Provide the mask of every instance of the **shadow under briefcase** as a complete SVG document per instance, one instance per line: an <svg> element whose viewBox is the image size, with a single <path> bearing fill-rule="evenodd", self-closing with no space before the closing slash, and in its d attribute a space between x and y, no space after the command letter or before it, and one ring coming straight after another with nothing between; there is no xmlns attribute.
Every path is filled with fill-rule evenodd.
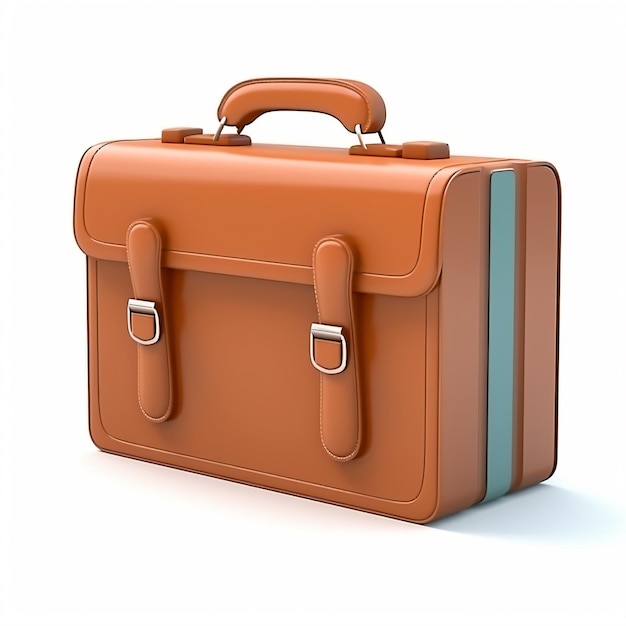
<svg viewBox="0 0 626 626"><path fill-rule="evenodd" d="M290 79L247 80L228 91L218 109L219 129L211 135L198 128L166 129L160 139L106 142L88 149L79 166L75 200L75 236L87 257L90 431L95 444L103 450L413 521L426 522L546 479L555 470L556 444L560 191L557 173L548 162L449 156L448 144L432 142L383 143L384 104L378 92L363 83L343 79ZM349 149L256 144L240 131L262 114L274 110L311 110L333 115L360 141ZM364 143L366 133L378 133L381 143ZM224 126L235 126L238 133L223 133Z"/></svg>

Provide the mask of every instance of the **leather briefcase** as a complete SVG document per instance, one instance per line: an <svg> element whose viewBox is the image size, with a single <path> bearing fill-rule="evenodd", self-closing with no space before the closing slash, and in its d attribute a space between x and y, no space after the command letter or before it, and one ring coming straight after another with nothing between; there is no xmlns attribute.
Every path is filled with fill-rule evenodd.
<svg viewBox="0 0 626 626"><path fill-rule="evenodd" d="M383 142L385 106L378 92L363 83L348 80L287 78L244 81L228 91L218 108L219 125L213 135L196 128L165 129L160 139L112 141L89 148L80 162L75 193L75 236L88 261L89 425L94 443L102 450L412 521L425 522L547 479L555 468L556 451L560 190L557 172L549 163L514 159L449 156L448 144L421 141L392 145ZM331 114L359 138L350 149L256 144L240 131L263 113L276 110L309 110ZM365 143L363 134L378 133L378 143ZM222 133L225 126L235 126L238 133Z"/></svg>

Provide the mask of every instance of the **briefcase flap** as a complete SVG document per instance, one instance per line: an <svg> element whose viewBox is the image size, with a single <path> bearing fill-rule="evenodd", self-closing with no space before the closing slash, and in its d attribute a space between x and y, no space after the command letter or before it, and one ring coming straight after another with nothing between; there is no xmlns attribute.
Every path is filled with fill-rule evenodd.
<svg viewBox="0 0 626 626"><path fill-rule="evenodd" d="M91 258L126 262L126 236L129 226L138 219L149 219L161 233L163 244L162 264L167 267L305 284L312 284L312 249L322 237L340 234L348 241L355 254L354 290L362 292L414 297L430 291L439 276L439 236L441 209L447 182L454 173L450 162L420 162L402 159L350 156L346 150L289 146L257 145L228 147L162 143L158 140L114 141L91 148L83 158L78 173L75 212L75 236L80 247Z"/></svg>

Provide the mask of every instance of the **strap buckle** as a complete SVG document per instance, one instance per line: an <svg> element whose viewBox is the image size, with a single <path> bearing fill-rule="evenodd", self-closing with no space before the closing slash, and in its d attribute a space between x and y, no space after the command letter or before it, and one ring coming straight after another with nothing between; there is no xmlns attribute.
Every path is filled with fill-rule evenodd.
<svg viewBox="0 0 626 626"><path fill-rule="evenodd" d="M137 299L129 299L127 306L127 324L130 337L139 344L147 346L155 344L159 340L161 332L160 320L158 312L156 308L156 303L152 301L141 300ZM152 338L148 339L142 339L136 336L132 329L132 313L143 315L148 315L152 316L154 323L154 333Z"/></svg>
<svg viewBox="0 0 626 626"><path fill-rule="evenodd" d="M310 331L310 357L312 365L319 371L326 374L338 374L344 371L347 366L347 345L342 327L318 323L312 323ZM321 339L335 341L339 343L341 348L341 352L340 363L338 367L330 369L324 367L316 361L315 356L314 343L315 339Z"/></svg>

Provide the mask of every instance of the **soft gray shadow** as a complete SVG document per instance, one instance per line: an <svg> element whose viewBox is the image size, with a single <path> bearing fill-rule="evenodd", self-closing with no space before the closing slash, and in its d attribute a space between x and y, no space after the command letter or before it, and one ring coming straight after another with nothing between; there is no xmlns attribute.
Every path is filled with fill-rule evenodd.
<svg viewBox="0 0 626 626"><path fill-rule="evenodd" d="M81 457L81 462L87 467L100 471L111 480L123 480L126 486L137 483L135 487L145 493L157 491L166 499L183 498L190 500L200 509L209 512L217 506L227 507L238 515L248 518L272 518L281 523L288 521L295 527L300 529L323 528L334 532L343 530L352 534L361 532L386 531L392 526L395 532L413 532L417 529L427 531L426 527L418 526L399 520L301 497L218 478L98 451L93 449Z"/></svg>
<svg viewBox="0 0 626 626"><path fill-rule="evenodd" d="M81 458L89 467L102 470L111 480L139 481L138 487L145 491L155 490L176 497L189 498L201 508L212 509L218 502L244 516L252 515L287 520L300 528L325 527L333 530L344 529L350 532L404 532L408 534L441 530L472 535L532 542L561 543L566 545L609 542L626 533L626 515L618 506L595 497L550 484L541 484L503 497L491 502L477 505L467 510L424 526L279 493L179 470L93 451Z"/></svg>
<svg viewBox="0 0 626 626"><path fill-rule="evenodd" d="M528 541L570 544L609 542L624 534L626 527L626 518L623 511L616 506L591 496L549 484L541 484L516 493L510 494L497 500L476 506L453 516L431 523L432 528L462 533Z"/></svg>

